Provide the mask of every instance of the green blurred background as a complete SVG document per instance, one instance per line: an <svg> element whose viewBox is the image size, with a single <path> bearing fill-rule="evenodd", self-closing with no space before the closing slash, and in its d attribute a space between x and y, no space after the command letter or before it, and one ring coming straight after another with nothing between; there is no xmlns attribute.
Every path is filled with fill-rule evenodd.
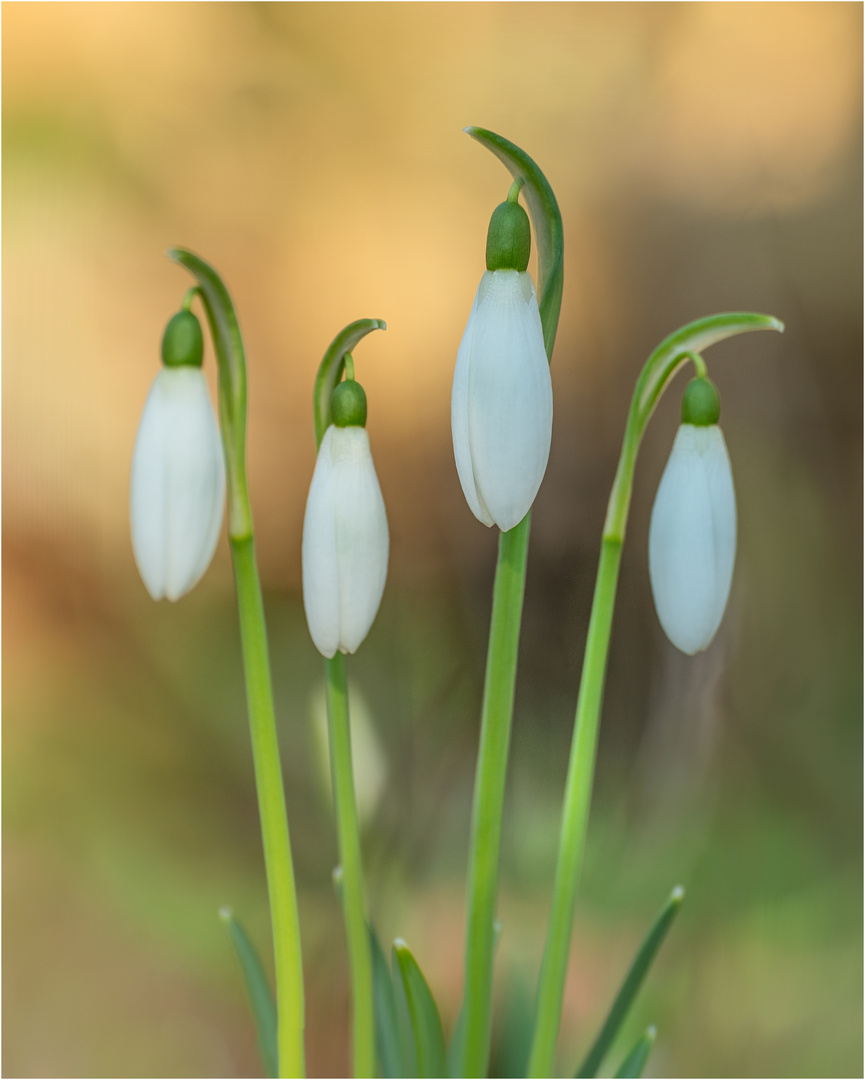
<svg viewBox="0 0 865 1080"><path fill-rule="evenodd" d="M358 316L388 320L355 354L370 401L369 430L392 529L390 578L377 624L349 669L356 701L370 909L382 938L405 936L426 972L449 1026L459 1005L468 825L496 538L467 511L454 468L448 415L453 361L481 270L487 220L510 178L461 128L474 123L505 134L537 159L558 194L566 229L565 294L553 367L555 422L549 471L535 507L504 836L498 973L502 1007L531 998L548 911L561 796L603 515L633 382L649 350L679 324L719 310L765 310L786 321L786 335L748 335L709 351L739 498L739 552L731 605L709 653L688 660L667 644L653 612L645 551L650 506L674 435L683 376L659 408L641 453L616 613L590 839L575 931L560 1050L564 1069L587 1044L643 932L674 883L687 887L686 905L633 1014L626 1038L655 1021L660 1034L648 1071L665 1076L853 1076L862 1074L862 7L858 4L3 4L3 183L4 1074L8 1076L256 1076L260 1067L238 972L216 909L230 903L266 950L267 909L227 542L199 587L175 606L151 603L135 571L128 534L128 475L137 421L158 361L160 334L190 282L162 253L181 243L215 263L233 294L247 342L250 390L249 462L302 916L311 1075L338 1075L348 1069L348 1001L342 928L329 877L337 856L318 738L323 668L306 630L299 593L302 514L314 460L310 397L315 368L334 333Z"/></svg>

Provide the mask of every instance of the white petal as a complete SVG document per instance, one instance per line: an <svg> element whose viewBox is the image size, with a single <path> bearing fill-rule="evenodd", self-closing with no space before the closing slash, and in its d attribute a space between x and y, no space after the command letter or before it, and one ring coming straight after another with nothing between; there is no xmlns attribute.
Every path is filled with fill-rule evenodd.
<svg viewBox="0 0 865 1080"><path fill-rule="evenodd" d="M452 394L452 431L455 461L461 485L470 508L477 519L488 526L492 526L494 521L480 500L475 485L469 440L468 415L469 389L469 364L478 302L479 286L459 348L455 367Z"/></svg>
<svg viewBox="0 0 865 1080"><path fill-rule="evenodd" d="M480 284L468 366L468 428L473 477L479 501L503 532L514 527L530 509L544 476L549 455L552 426L552 385L532 278L525 272L507 270L485 273Z"/></svg>
<svg viewBox="0 0 865 1080"><path fill-rule="evenodd" d="M303 570L304 604L311 635L320 653L331 658L337 650L353 653L367 636L377 613L386 581L389 541L385 510L372 459L367 432L361 427L341 428L331 425L323 438L308 499L303 533Z"/></svg>
<svg viewBox="0 0 865 1080"><path fill-rule="evenodd" d="M334 507L334 480L330 446L334 429L332 425L325 432L317 459L308 497L304 519L302 549L303 601L310 633L318 650L328 658L333 657L339 646L339 585L336 554L336 537Z"/></svg>
<svg viewBox="0 0 865 1080"><path fill-rule="evenodd" d="M670 641L688 655L707 648L720 625L729 595L736 549L736 510L731 468L723 436L717 425L702 427L681 424L654 503L649 536L649 563L652 588L659 619Z"/></svg>
<svg viewBox="0 0 865 1080"><path fill-rule="evenodd" d="M225 504L225 474L221 441L202 372L195 367L165 368L156 377L147 400L137 436L133 458L130 497L130 513L133 548L139 571L153 599L175 600L192 588L207 569L217 544Z"/></svg>
<svg viewBox="0 0 865 1080"><path fill-rule="evenodd" d="M337 565L339 577L340 628L339 648L344 652L353 654L367 635L377 614L385 586L389 551L389 537L385 509L372 458L368 435L364 428L353 426L334 429L330 451L333 459Z"/></svg>

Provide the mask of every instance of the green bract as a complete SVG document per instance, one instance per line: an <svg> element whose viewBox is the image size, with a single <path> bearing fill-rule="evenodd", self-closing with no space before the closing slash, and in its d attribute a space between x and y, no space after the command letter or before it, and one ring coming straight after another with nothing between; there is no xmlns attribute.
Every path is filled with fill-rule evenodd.
<svg viewBox="0 0 865 1080"><path fill-rule="evenodd" d="M527 269L531 247L531 233L528 215L515 199L509 199L498 205L492 214L488 230L486 249L486 266L489 271L504 270L515 270L523 272Z"/></svg>
<svg viewBox="0 0 865 1080"><path fill-rule="evenodd" d="M340 427L360 426L365 427L367 415L367 402L366 395L361 385L354 380L347 379L336 386L331 397L331 413L334 424Z"/></svg>
<svg viewBox="0 0 865 1080"><path fill-rule="evenodd" d="M697 426L709 426L717 424L720 416L720 398L717 388L707 377L697 377L690 381L683 397L681 412L681 420L683 424L691 424Z"/></svg>
<svg viewBox="0 0 865 1080"><path fill-rule="evenodd" d="M163 336L161 349L163 364L168 367L177 367L184 366L201 367L203 359L203 339L200 323L196 316L189 311L182 310L173 316L167 325Z"/></svg>

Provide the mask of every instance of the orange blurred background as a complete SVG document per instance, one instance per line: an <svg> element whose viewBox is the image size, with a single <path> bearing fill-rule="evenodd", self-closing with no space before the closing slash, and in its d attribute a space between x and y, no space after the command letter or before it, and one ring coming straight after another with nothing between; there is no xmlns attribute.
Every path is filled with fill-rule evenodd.
<svg viewBox="0 0 865 1080"><path fill-rule="evenodd" d="M687 886L687 904L627 1030L659 1023L651 1075L861 1075L862 1064L862 498L862 7L857 4L4 3L3 7L4 1073L11 1076L254 1076L259 1067L238 973L216 910L231 903L266 953L268 925L228 550L224 538L205 580L176 606L152 604L137 576L128 535L128 481L133 441L165 326L191 281L163 252L183 244L213 263L231 290L245 337L249 370L249 467L302 909L311 1076L346 1070L348 1007L341 923L329 879L336 851L317 739L321 673L300 604L300 534L314 458L310 394L317 364L336 331L360 316L387 320L354 354L371 406L368 426L391 527L390 577L378 623L348 670L360 700L369 908L383 938L407 937L450 1023L459 1005L468 821L496 539L466 509L453 463L448 414L453 361L482 268L486 224L510 177L460 130L471 123L502 133L535 157L557 193L565 224L565 293L553 366L555 418L550 464L533 523L502 870L501 1001L531 997L547 916L565 766L603 515L634 379L650 350L678 325L718 310L762 310L785 320L786 335L747 335L708 352L739 496L740 544L732 603L713 649L688 661L666 643L653 612L646 565L647 519L677 422L680 381L657 410L641 455L614 629L593 821L560 1045L565 1069L588 1042L651 915L676 881Z"/></svg>

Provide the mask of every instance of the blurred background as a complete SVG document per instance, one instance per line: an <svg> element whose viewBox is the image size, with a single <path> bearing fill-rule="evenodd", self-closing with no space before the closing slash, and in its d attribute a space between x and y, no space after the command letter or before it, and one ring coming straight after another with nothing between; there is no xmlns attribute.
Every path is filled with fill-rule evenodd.
<svg viewBox="0 0 865 1080"><path fill-rule="evenodd" d="M4 981L3 1074L16 1077L261 1075L238 969L216 910L230 903L266 955L269 929L230 561L224 537L205 580L177 605L151 603L135 569L128 532L128 476L137 423L158 363L159 339L191 280L163 256L176 243L200 253L223 274L239 313L249 364L249 466L301 907L311 1075L344 1075L349 1063L345 946L330 874L337 857L321 747L322 666L306 630L300 595L301 520L314 461L310 390L318 362L336 331L360 316L388 320L355 354L391 530L391 571L379 619L351 665L370 910L382 939L407 938L434 989L448 1030L459 1007L468 827L496 540L467 510L453 465L449 412L452 365L482 269L488 215L506 193L510 176L461 129L481 124L519 143L542 166L562 205L566 243L564 302L553 364L555 418L550 465L534 513L505 824L500 904L498 1068L530 1005L547 919L564 776L604 511L635 376L654 345L683 322L724 309L772 312L788 331L739 337L708 352L739 497L739 551L731 605L711 650L690 660L668 645L654 615L647 571L648 514L676 430L683 375L660 405L642 448L616 611L588 853L581 888L559 1053L566 1076L591 1038L640 939L674 883L686 886L686 905L636 1005L620 1048L652 1021L660 1031L648 1072L666 1076L853 1076L862 1074L862 6L857 4L87 4L3 4L3 337Z"/></svg>

